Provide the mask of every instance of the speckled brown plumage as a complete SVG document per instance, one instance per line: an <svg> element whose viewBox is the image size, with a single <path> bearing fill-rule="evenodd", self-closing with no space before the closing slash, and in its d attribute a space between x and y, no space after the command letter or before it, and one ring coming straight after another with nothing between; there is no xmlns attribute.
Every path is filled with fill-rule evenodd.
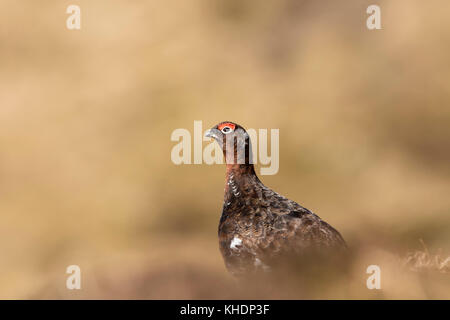
<svg viewBox="0 0 450 320"><path fill-rule="evenodd" d="M253 165L249 159L251 154L251 145L249 137L244 128L234 123L227 121L219 124L207 132L207 136L214 138L222 148L227 162L226 182L223 209L219 225L219 246L227 268L232 274L239 275L259 271L266 271L270 270L285 258L301 259L308 256L312 253L336 253L346 247L344 240L337 230L332 227L312 212L297 203L282 196L264 185L256 175ZM222 130L227 125L230 130ZM227 152L231 147L234 152Z"/></svg>

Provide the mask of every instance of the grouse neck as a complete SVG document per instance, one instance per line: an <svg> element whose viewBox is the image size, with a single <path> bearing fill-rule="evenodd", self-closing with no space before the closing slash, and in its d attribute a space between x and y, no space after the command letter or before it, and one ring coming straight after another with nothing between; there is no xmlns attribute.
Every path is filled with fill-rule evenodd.
<svg viewBox="0 0 450 320"><path fill-rule="evenodd" d="M227 167L226 177L225 194L225 199L226 203L230 202L230 201L239 199L241 197L246 195L246 193L251 192L253 186L260 184L260 181L255 173L254 168L252 164L228 164Z"/></svg>
<svg viewBox="0 0 450 320"><path fill-rule="evenodd" d="M253 164L227 164L226 167L226 171L227 177L231 175L236 176L234 177L252 176L256 176L256 173L255 173Z"/></svg>

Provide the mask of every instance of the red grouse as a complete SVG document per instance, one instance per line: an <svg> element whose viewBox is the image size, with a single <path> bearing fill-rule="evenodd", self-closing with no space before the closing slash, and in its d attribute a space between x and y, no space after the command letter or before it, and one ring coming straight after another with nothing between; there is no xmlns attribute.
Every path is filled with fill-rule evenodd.
<svg viewBox="0 0 450 320"><path fill-rule="evenodd" d="M218 230L220 250L224 259L227 269L234 275L239 275L262 271L268 271L284 258L291 258L303 260L309 253L333 253L342 251L347 247L340 233L312 212L293 201L284 197L267 187L260 181L255 172L252 159L251 142L248 134L244 128L235 123L227 121L220 123L206 132L204 136L213 138L221 146L226 162L226 182L223 209Z"/></svg>

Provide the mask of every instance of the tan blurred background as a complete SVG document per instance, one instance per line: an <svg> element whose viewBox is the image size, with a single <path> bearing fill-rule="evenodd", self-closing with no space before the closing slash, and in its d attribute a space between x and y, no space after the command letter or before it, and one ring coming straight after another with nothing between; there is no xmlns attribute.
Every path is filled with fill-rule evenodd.
<svg viewBox="0 0 450 320"><path fill-rule="evenodd" d="M450 298L449 274L437 271L413 271L401 264L409 253L421 251L440 260L450 255L450 2L446 0L346 1L255 0L133 1L31 1L1 0L0 13L0 298L279 298ZM172 130L183 127L193 131L193 120L203 120L204 130L222 120L233 120L248 128L280 128L280 169L277 175L261 177L265 184L319 214L342 233L347 242L358 253L352 266L351 282L332 281L320 290L306 292L300 288L271 294L238 286L225 270L217 245L217 225L221 211L224 182L224 166L174 165L170 159ZM366 268L370 264L381 265L383 290L375 292L366 289ZM82 271L82 291L69 291L65 287L67 265L78 264ZM366 27L366 7L371 4L381 5L382 30L369 31ZM66 29L66 7L72 3L81 6L81 31Z"/></svg>

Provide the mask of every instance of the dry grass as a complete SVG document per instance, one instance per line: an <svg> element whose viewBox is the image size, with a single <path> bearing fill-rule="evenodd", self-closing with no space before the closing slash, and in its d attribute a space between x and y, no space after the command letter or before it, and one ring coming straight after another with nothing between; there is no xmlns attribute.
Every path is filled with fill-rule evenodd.
<svg viewBox="0 0 450 320"><path fill-rule="evenodd" d="M421 242L423 246L423 250L408 253L403 262L405 266L416 272L431 271L435 271L442 273L450 273L450 256L444 257L439 254L431 254L421 238Z"/></svg>

